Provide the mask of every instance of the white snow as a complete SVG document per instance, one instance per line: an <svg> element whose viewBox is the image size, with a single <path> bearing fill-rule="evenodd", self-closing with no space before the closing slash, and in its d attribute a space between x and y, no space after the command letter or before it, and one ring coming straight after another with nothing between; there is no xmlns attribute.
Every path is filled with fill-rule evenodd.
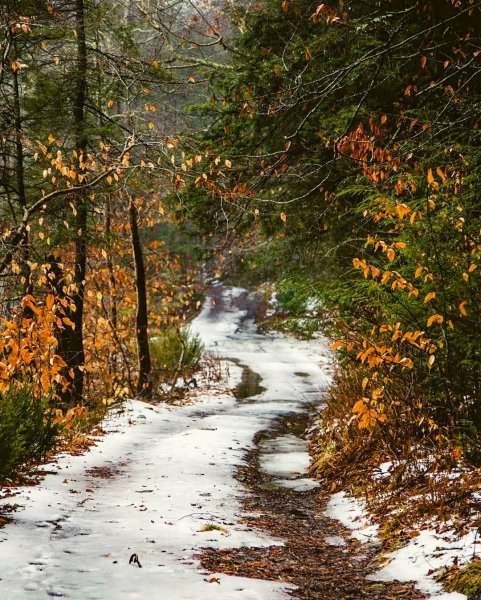
<svg viewBox="0 0 481 600"><path fill-rule="evenodd" d="M274 480L275 485L300 492L310 490L320 486L316 480L301 476L306 475L310 462L310 455L309 455L306 441L291 434L287 434L263 441L259 446L260 454L259 462L261 470L271 476L279 479Z"/></svg>
<svg viewBox="0 0 481 600"><path fill-rule="evenodd" d="M336 546L345 546L348 544L347 543L343 537L335 535L333 536L325 536L325 540L329 545Z"/></svg>
<svg viewBox="0 0 481 600"><path fill-rule="evenodd" d="M293 435L289 434L268 440L260 444L260 466L261 470L275 477L292 479L306 473L310 463L310 457L307 450L307 445L305 441Z"/></svg>
<svg viewBox="0 0 481 600"><path fill-rule="evenodd" d="M330 518L339 520L343 525L352 531L352 536L362 542L366 542L375 540L378 532L378 526L370 524L368 515L364 507L359 500L347 495L344 491L332 495L325 510L325 515Z"/></svg>
<svg viewBox="0 0 481 600"><path fill-rule="evenodd" d="M294 479L279 479L272 481L276 486L292 490L296 492L300 492L309 491L316 488L320 487L320 483L311 478L298 478Z"/></svg>
<svg viewBox="0 0 481 600"><path fill-rule="evenodd" d="M235 358L260 374L267 390L250 401L238 403L231 394L213 391L200 396L195 403L180 407L152 406L136 401L129 403L121 413L113 413L105 426L112 431L84 456L62 456L46 468L52 472L37 486L20 488L17 497L5 500L18 503L21 508L13 514L14 522L0 529L0 599L5 600L43 600L60 597L72 600L141 600L164 597L174 600L232 599L265 600L284 598L287 587L281 583L221 575L202 572L196 557L202 547L222 548L248 546L262 547L280 542L250 530L241 524L243 489L234 476L257 431L266 428L272 419L292 411L300 411L306 402L320 401L320 394L330 380L325 368L318 366L321 357L328 363L329 352L325 342L299 342L281 335L259 336L250 322L240 323L246 315L234 307L243 290L219 288L218 299L223 307L218 311L210 298L191 328L201 335L208 348L225 357ZM240 381L241 369L232 365L230 386ZM129 564L129 556L138 553L142 568ZM219 525L223 530L200 531L205 524Z"/></svg>
<svg viewBox="0 0 481 600"><path fill-rule="evenodd" d="M462 538L458 538L453 531L440 534L431 529L420 531L418 536L413 538L403 547L391 553L385 555L386 564L369 578L380 582L397 580L403 582L414 581L417 588L429 598L440 600L466 600L466 595L454 592L444 592L440 583L436 582L433 576L437 571L443 567L451 566L455 557L460 564L465 564L472 558L475 534L475 529ZM369 516L365 506L360 500L349 496L344 491L332 495L325 512L326 516L339 520L346 527L352 531L352 536L358 539L362 542L377 541L378 526L370 524Z"/></svg>
<svg viewBox="0 0 481 600"><path fill-rule="evenodd" d="M443 566L450 566L456 556L461 562L465 562L472 557L473 550L474 532L461 540L449 539L449 535L440 536L431 530L422 530L417 537L413 538L406 546L388 555L390 562L374 575L373 580L388 581L394 579L401 581L416 581L416 587L429 597L439 600L466 600L466 595L454 592L443 592L441 584L437 583L430 574Z"/></svg>

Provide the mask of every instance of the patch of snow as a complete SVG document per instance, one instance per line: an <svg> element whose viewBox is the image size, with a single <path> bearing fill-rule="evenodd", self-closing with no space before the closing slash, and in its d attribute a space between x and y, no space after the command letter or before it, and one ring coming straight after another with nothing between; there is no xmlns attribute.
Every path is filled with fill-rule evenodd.
<svg viewBox="0 0 481 600"><path fill-rule="evenodd" d="M316 480L301 476L307 474L310 463L310 455L309 455L306 441L292 434L288 434L265 440L259 446L260 451L259 464L261 470L271 476L279 478L272 482L277 486L299 492L308 491L319 487L321 485Z"/></svg>
<svg viewBox="0 0 481 600"><path fill-rule="evenodd" d="M454 592L444 592L440 583L437 583L429 573L452 564L455 557L462 563L467 561L472 557L474 537L474 531L460 540L445 534L441 536L430 530L422 530L417 537L411 539L407 545L386 556L391 561L370 578L381 581L389 581L395 579L401 581L416 581L416 587L431 598L439 600L466 600L466 595Z"/></svg>
<svg viewBox="0 0 481 600"><path fill-rule="evenodd" d="M343 537L334 535L336 536L325 536L325 540L329 545L341 547L347 545L347 543Z"/></svg>
<svg viewBox="0 0 481 600"><path fill-rule="evenodd" d="M312 316L317 316L319 313L319 306L320 302L318 298L314 297L309 297L306 301L306 305L305 309L308 314Z"/></svg>
<svg viewBox="0 0 481 600"><path fill-rule="evenodd" d="M276 314L277 296L277 292L273 291L268 302L269 307L266 312L266 316L268 317L272 316Z"/></svg>
<svg viewBox="0 0 481 600"><path fill-rule="evenodd" d="M439 569L452 565L455 557L460 564L465 564L472 558L475 536L475 529L460 539L456 537L454 531L439 534L432 530L422 530L417 537L413 537L404 547L386 555L387 564L368 578L378 581L390 581L397 580L403 582L414 581L417 588L429 598L440 600L466 600L466 595L454 592L444 592L441 584L435 581L433 576ZM343 525L351 530L353 536L362 542L373 541L377 539L378 526L369 524L369 519L367 511L363 503L358 499L348 496L344 491L332 495L325 512L326 516L339 520Z"/></svg>
<svg viewBox="0 0 481 600"><path fill-rule="evenodd" d="M260 445L260 467L262 471L274 477L292 479L307 473L310 462L310 458L307 448L307 443L303 440L293 435L289 434L264 441Z"/></svg>
<svg viewBox="0 0 481 600"><path fill-rule="evenodd" d="M351 536L362 542L367 542L376 540L379 526L370 524L368 515L366 510L359 500L347 495L344 491L332 495L328 503L325 511L325 515L331 518L339 521L352 532Z"/></svg>
<svg viewBox="0 0 481 600"><path fill-rule="evenodd" d="M377 481L382 481L389 478L391 476L391 472L393 465L392 461L387 461L380 464L377 468L373 473L373 479Z"/></svg>
<svg viewBox="0 0 481 600"><path fill-rule="evenodd" d="M274 480L274 484L281 488L290 489L296 492L303 492L318 488L321 485L316 480L308 478L299 478L295 479L282 479Z"/></svg>

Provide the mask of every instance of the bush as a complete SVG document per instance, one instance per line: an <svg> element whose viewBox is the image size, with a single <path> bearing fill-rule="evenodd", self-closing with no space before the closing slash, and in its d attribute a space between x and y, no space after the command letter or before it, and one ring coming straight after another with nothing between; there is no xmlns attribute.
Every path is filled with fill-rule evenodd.
<svg viewBox="0 0 481 600"><path fill-rule="evenodd" d="M202 356L204 348L199 336L190 334L189 328L180 329L173 327L169 327L149 341L152 365L152 372L155 381L159 383L168 382L180 375L188 373L192 371L197 367Z"/></svg>
<svg viewBox="0 0 481 600"><path fill-rule="evenodd" d="M54 424L55 415L53 410L47 407L47 402L36 399L30 387L15 387L0 396L0 480L11 475L20 466L30 460L39 460L45 457L46 453L54 447L59 433L59 427Z"/></svg>
<svg viewBox="0 0 481 600"><path fill-rule="evenodd" d="M298 288L296 289L295 285L290 282L283 282L283 285L280 285L276 292L275 304L277 311L298 316L304 313L307 309L307 303L305 298Z"/></svg>

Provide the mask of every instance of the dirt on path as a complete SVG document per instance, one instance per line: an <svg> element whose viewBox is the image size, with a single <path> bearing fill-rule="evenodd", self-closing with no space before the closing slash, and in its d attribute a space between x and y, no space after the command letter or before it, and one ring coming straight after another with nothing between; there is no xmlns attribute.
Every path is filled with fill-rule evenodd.
<svg viewBox="0 0 481 600"><path fill-rule="evenodd" d="M246 548L226 550L205 549L200 558L203 566L211 572L280 581L298 586L290 592L292 597L304 600L327 599L358 600L364 598L388 600L395 599L415 600L426 598L415 589L412 583L369 581L368 576L376 571L379 557L379 545L372 543L363 544L350 536L350 532L339 523L323 515L330 495L318 489L301 492L285 489L273 484L272 478L261 470L259 462L259 444L265 439L298 430L302 417L297 416L281 419L276 428L259 433L256 437L256 448L248 454L245 467L238 470L237 477L249 490L243 502L246 514L252 515L244 519L247 526L267 533L283 541L284 545L265 548Z"/></svg>

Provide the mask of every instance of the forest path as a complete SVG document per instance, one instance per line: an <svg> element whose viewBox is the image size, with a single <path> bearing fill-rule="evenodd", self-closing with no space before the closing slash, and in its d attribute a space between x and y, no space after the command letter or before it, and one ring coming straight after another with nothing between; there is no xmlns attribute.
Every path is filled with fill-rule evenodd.
<svg viewBox="0 0 481 600"><path fill-rule="evenodd" d="M192 328L202 336L208 349L237 362L231 365L231 384L242 383L239 399L221 390L202 391L194 403L182 407L152 406L135 400L112 414L104 426L112 431L83 456L60 456L38 486L20 488L15 498L4 501L20 505L11 523L0 530L0 599L5 600L40 600L59 597L75 600L159 599L180 600L223 599L271 600L285 598L290 588L285 582L300 583L280 572L231 568L231 574L214 574L199 567L198 556L206 549L238 552L238 556L263 557L269 562L278 561L282 569L282 538L289 549L288 530L302 536L302 527L311 528L316 513L327 533L341 529L323 515L316 490L308 491L314 484L301 476L308 457L297 431L278 430L303 415L318 401L329 383L329 352L323 340L307 343L276 334L259 335L251 317L255 308L243 289L215 287ZM358 552L347 538L348 553L343 545L334 550L323 534L317 547L319 560L328 556L333 573L323 592L314 587L305 598L367 597L357 560ZM348 568L356 569L358 596L339 595L343 578ZM228 571L222 563L223 553L214 553L215 570ZM136 553L142 566L128 561ZM251 494L247 496L241 477L250 486ZM378 598L401 597L400 587L398 595L374 595ZM262 431L275 432L266 434L263 447L260 435ZM262 476L274 485L262 487ZM293 519L295 509L302 518ZM210 561L205 553L204 566ZM259 520L259 510L266 517Z"/></svg>

